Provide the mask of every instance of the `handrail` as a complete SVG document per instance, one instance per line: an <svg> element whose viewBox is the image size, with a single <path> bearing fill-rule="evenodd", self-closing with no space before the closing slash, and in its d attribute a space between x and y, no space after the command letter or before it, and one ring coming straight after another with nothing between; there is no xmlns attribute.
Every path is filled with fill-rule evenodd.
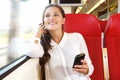
<svg viewBox="0 0 120 80"><path fill-rule="evenodd" d="M25 55L24 55L22 56L16 60L15 60L9 64L0 69L0 80L1 80L8 75L13 71L16 69L25 62L31 58Z"/></svg>

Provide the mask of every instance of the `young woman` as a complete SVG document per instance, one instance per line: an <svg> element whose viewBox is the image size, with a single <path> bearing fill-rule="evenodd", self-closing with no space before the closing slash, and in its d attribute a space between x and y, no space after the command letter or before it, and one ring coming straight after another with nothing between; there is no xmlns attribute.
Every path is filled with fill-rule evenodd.
<svg viewBox="0 0 120 80"><path fill-rule="evenodd" d="M46 80L90 80L90 77L89 77L93 72L94 68L90 59L86 45L86 44L83 37L80 33L67 33L63 31L63 29L65 21L65 14L63 9L58 5L55 5L51 4L53 5L48 5L45 9L43 13L43 23L40 24L37 32L28 45L30 45L29 46L28 50L27 55L35 58L43 57L45 60L45 64ZM73 67L72 68L74 60L74 59L76 55L80 54L81 53L85 53L85 59L80 61L84 64L80 65L76 65Z"/></svg>

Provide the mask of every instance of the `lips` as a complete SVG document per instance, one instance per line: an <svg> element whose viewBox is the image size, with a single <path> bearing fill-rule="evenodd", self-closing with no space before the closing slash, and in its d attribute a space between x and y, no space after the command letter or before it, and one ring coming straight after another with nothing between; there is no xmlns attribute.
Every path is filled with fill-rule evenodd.
<svg viewBox="0 0 120 80"><path fill-rule="evenodd" d="M49 22L50 26L51 25L57 24L57 22L53 21Z"/></svg>

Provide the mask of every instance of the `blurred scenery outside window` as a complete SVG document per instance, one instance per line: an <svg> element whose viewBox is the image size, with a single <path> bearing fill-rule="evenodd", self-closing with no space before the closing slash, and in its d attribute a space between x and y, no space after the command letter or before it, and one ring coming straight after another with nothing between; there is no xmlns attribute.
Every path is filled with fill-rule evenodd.
<svg viewBox="0 0 120 80"><path fill-rule="evenodd" d="M14 52L15 54L15 50L18 45L19 47L19 44L23 44L22 43L27 41L30 40L34 33L38 27L40 22L42 22L42 13L45 6L49 4L49 0L44 0L41 4L41 0L1 0L0 3L0 22L1 20L0 25L0 68L1 68L21 56L21 55L17 54L19 55L13 55Z"/></svg>

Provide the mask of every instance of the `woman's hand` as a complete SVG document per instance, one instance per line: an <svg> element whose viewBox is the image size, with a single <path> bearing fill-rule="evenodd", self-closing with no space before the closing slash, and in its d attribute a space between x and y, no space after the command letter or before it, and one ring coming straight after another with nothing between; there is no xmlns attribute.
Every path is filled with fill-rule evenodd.
<svg viewBox="0 0 120 80"><path fill-rule="evenodd" d="M84 75L88 74L89 70L89 68L87 64L86 60L82 60L80 61L84 64L80 65L75 65L73 69L73 71L76 71L84 74Z"/></svg>
<svg viewBox="0 0 120 80"><path fill-rule="evenodd" d="M40 22L39 27L35 35L35 37L36 37L40 38L43 33L46 33L46 29L45 31L46 28L42 22L41 24Z"/></svg>

